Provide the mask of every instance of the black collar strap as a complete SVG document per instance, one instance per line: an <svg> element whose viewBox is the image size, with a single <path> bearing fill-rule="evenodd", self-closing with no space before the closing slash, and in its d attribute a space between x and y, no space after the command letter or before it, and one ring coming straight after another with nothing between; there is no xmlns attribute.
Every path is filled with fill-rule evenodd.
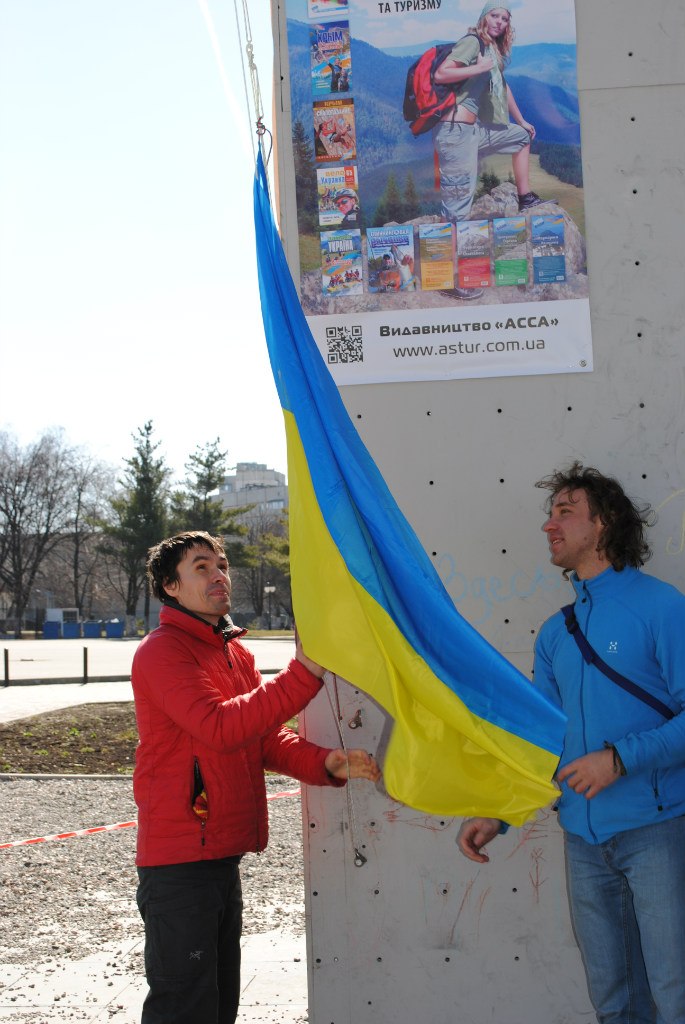
<svg viewBox="0 0 685 1024"><path fill-rule="evenodd" d="M201 616L182 605L174 598L168 596L163 599L163 605L173 608L202 623L213 631L213 633L222 635L225 643L233 638L244 635L247 631L236 626L228 616L222 616L214 626Z"/></svg>

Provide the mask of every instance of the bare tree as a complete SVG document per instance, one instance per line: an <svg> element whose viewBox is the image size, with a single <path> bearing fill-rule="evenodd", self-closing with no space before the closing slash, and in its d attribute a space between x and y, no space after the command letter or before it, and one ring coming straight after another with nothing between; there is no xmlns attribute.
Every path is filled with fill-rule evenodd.
<svg viewBox="0 0 685 1024"><path fill-rule="evenodd" d="M97 461L84 448L73 448L70 471L71 501L72 509L68 527L43 571L43 575L48 572L53 579L59 574L69 590L68 601L80 609L84 617L90 617L95 594L102 589L99 543L102 533L102 522L115 491L116 482L114 469ZM56 581L50 587L51 592L59 589Z"/></svg>
<svg viewBox="0 0 685 1024"><path fill-rule="evenodd" d="M268 585L275 588L271 595L272 616L284 612L289 620L293 617L290 588L289 551L287 532L287 516L250 510L243 520L248 530L242 558L238 563L232 562L231 573L236 599L248 602L258 617L264 615L264 588Z"/></svg>
<svg viewBox="0 0 685 1024"><path fill-rule="evenodd" d="M5 432L0 432L0 580L11 596L15 636L20 638L22 622L41 563L56 545L69 525L72 515L71 476L73 449L64 443L61 431L48 431L36 441L22 448L15 436Z"/></svg>

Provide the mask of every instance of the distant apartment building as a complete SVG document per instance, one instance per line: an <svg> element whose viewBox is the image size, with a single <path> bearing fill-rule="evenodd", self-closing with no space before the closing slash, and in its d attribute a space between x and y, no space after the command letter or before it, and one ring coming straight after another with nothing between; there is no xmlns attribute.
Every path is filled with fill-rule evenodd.
<svg viewBox="0 0 685 1024"><path fill-rule="evenodd" d="M278 517L288 506L288 490L285 480L285 475L267 467L263 464L243 462L236 465L235 473L225 477L220 489L220 496L223 506L227 509L241 508L245 506L254 506L251 510L240 517L245 523L269 514Z"/></svg>

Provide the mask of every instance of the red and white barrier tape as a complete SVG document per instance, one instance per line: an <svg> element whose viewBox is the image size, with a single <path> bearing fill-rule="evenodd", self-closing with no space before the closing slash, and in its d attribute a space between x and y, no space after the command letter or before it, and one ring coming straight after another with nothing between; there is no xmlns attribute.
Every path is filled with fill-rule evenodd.
<svg viewBox="0 0 685 1024"><path fill-rule="evenodd" d="M14 847L30 845L51 841L83 836L112 831L137 826L137 820L94 827L40 837L20 840L0 844L0 849L6 849ZM302 794L299 788L294 790L284 791L267 795L267 800L279 799Z"/></svg>
<svg viewBox="0 0 685 1024"><path fill-rule="evenodd" d="M133 827L137 826L137 821L132 821L114 824L95 827L68 832L55 834L37 838L25 839L7 843L0 844L0 849L35 844L50 841L93 834L101 832L107 832L129 827Z"/></svg>
<svg viewBox="0 0 685 1024"><path fill-rule="evenodd" d="M270 800L279 799L291 796L297 796L301 795L301 789L297 787L297 789L285 791L282 791L278 793L271 794L267 794L267 801Z"/></svg>

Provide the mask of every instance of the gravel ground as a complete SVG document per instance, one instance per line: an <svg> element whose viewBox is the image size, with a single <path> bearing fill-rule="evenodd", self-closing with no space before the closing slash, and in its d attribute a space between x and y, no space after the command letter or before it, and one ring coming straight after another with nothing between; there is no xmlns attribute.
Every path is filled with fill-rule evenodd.
<svg viewBox="0 0 685 1024"><path fill-rule="evenodd" d="M0 963L43 963L57 954L77 961L105 943L116 942L143 933L135 902L136 873L134 867L136 828L132 827L116 831L0 850L0 917L12 925L0 934ZM129 780L90 779L74 777L48 780L10 779L0 780L0 843L134 820L136 813ZM279 926L298 936L305 930L300 803L298 796L269 801L270 839L266 853L245 856L241 869L245 907L244 933L261 933ZM267 778L268 792L274 793L298 787L291 779L274 776Z"/></svg>

